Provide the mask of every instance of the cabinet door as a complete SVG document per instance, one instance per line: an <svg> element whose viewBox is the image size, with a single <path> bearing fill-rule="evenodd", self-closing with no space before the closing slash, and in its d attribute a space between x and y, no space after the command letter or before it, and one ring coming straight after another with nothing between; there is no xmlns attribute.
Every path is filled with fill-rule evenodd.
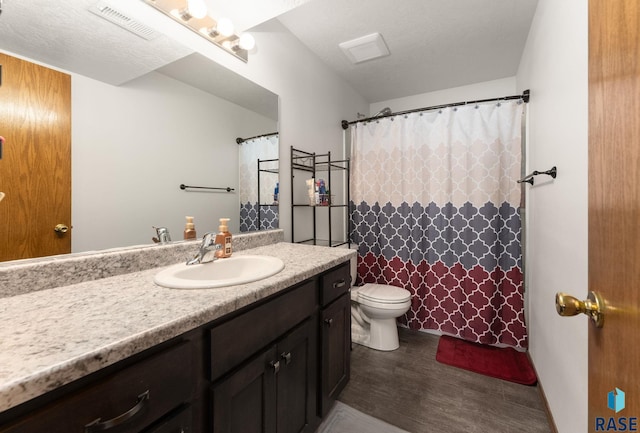
<svg viewBox="0 0 640 433"><path fill-rule="evenodd" d="M350 298L348 293L343 295L322 311L321 322L322 363L321 368L321 398L320 415L325 416L336 398L349 381L350 369L350 341L351 323Z"/></svg>
<svg viewBox="0 0 640 433"><path fill-rule="evenodd" d="M229 376L214 384L212 388L213 411L213 433L276 433L276 375L281 366L277 362L278 353L274 345L245 364Z"/></svg>
<svg viewBox="0 0 640 433"><path fill-rule="evenodd" d="M278 413L277 417L278 433L292 433L311 432L315 426L315 416L317 384L317 352L316 347L317 343L316 332L317 315L313 315L279 342L277 346L281 368L277 376L277 391Z"/></svg>

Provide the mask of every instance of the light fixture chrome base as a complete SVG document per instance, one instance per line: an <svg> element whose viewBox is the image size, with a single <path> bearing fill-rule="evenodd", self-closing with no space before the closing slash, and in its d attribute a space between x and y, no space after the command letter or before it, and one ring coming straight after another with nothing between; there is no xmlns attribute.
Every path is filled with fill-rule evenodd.
<svg viewBox="0 0 640 433"><path fill-rule="evenodd" d="M234 34L227 37L210 30L216 28L218 22L208 15L200 19L193 17L188 14L173 14L172 11L185 11L187 7L187 0L142 0L146 3L170 18L227 52L233 55L244 62L248 62L248 51L239 47L239 37Z"/></svg>

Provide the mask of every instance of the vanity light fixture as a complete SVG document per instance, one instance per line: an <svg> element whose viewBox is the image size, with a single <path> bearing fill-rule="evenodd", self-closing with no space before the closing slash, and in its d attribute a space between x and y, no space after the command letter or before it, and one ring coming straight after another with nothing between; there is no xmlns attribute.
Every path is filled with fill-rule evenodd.
<svg viewBox="0 0 640 433"><path fill-rule="evenodd" d="M239 38L232 41L224 41L223 46L227 49L233 50L235 52L239 50L243 50L250 51L255 45L255 40L252 35L248 34L243 34Z"/></svg>
<svg viewBox="0 0 640 433"><path fill-rule="evenodd" d="M230 19L222 17L218 20L215 26L209 28L203 27L199 30L206 35L211 38L215 38L220 35L227 37L234 35L234 28L233 24Z"/></svg>
<svg viewBox="0 0 640 433"><path fill-rule="evenodd" d="M173 9L170 14L174 17L180 18L184 21L188 21L193 18L200 19L204 18L207 14L207 9L206 5L203 0L187 0L186 6L181 9Z"/></svg>
<svg viewBox="0 0 640 433"><path fill-rule="evenodd" d="M227 18L220 18L217 20L208 15L207 7L204 0L143 0L149 5L153 7L182 25L188 28L215 45L234 55L238 58L246 62L248 61L248 51L252 50L255 46L255 39L249 34L244 33L240 35L235 34L232 22Z"/></svg>

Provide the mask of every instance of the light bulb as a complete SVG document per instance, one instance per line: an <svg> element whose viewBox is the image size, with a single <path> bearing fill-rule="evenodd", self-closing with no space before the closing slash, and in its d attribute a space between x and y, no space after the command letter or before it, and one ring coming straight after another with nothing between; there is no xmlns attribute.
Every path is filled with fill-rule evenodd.
<svg viewBox="0 0 640 433"><path fill-rule="evenodd" d="M231 36L234 32L234 27L230 19L229 18L225 18L223 17L218 20L216 28L217 32L221 35L226 37Z"/></svg>
<svg viewBox="0 0 640 433"><path fill-rule="evenodd" d="M204 18L207 14L207 7L204 0L187 0L187 8L189 13L193 18L200 19Z"/></svg>
<svg viewBox="0 0 640 433"><path fill-rule="evenodd" d="M239 46L240 48L248 51L254 48L255 46L255 41L254 37L250 34L246 33L244 33L240 36L239 41Z"/></svg>

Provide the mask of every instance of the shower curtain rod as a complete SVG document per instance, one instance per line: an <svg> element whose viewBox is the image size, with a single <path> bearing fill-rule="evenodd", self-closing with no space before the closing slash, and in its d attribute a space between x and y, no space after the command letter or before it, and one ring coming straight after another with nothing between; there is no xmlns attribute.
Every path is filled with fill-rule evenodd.
<svg viewBox="0 0 640 433"><path fill-rule="evenodd" d="M255 136L253 137L245 138L237 137L236 140L237 144L241 144L245 141L258 138L267 137L277 135L280 133L278 132L272 132L274 133L269 133Z"/></svg>
<svg viewBox="0 0 640 433"><path fill-rule="evenodd" d="M530 90L526 89L522 95L517 95L480 100L468 101L452 103L403 111L375 117L372 117L350 121L342 120L341 125L344 130L348 129L349 125L364 122L366 122L383 118L412 113L458 106L505 100L513 100L522 99L524 103L528 103L530 99Z"/></svg>

